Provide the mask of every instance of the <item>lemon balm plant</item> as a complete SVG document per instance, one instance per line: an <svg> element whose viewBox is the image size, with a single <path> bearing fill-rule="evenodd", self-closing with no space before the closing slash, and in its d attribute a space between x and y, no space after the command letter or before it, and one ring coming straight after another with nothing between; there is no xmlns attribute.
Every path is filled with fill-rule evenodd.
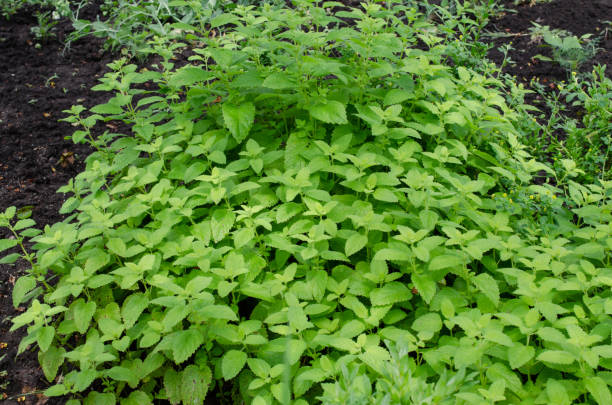
<svg viewBox="0 0 612 405"><path fill-rule="evenodd" d="M532 159L516 136L517 114L508 107L497 89L500 83L466 68L444 66L446 46L433 43L426 51L412 46L432 35L416 9L391 2L390 9L372 3L330 14L331 3L298 2L291 9L240 7L211 19L210 26L223 27L224 35L205 38L187 66L175 69L168 49L157 48L163 60L160 71L139 70L124 60L116 61L96 89L114 93L109 102L92 108L72 107L66 120L80 127L73 135L74 142L91 142L97 150L87 160L86 170L59 191L72 194L61 209L69 217L36 235L31 223L15 222L13 208L1 215L0 224L13 230L17 238L0 242L5 250L32 236L31 273L17 280L13 304L27 304L27 310L13 320L13 328L28 328L20 352L36 346L45 376L53 383L46 395L71 395L73 404L146 404L162 398L173 404L201 404L209 393L232 386L236 402L253 404L294 403L403 403L430 398L448 404L533 403L610 403L611 338L610 247L611 183L577 184L571 167L558 175L558 187L532 184L533 174L550 168ZM104 120L123 120L132 131L91 136L93 125Z"/></svg>

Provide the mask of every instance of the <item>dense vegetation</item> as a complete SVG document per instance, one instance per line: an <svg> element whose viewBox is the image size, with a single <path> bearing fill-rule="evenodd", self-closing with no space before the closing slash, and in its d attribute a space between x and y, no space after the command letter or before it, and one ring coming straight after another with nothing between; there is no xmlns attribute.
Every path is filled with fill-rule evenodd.
<svg viewBox="0 0 612 405"><path fill-rule="evenodd" d="M59 191L72 194L61 210L70 217L39 232L30 218L20 219L13 206L0 216L0 224L13 230L15 238L0 241L2 250L20 245L24 251L4 257L4 263L26 258L32 270L15 284L14 305L28 302L27 310L13 320L14 328L29 329L20 351L36 344L45 377L57 383L47 390L47 396L72 395L72 404L145 404L163 398L173 404L200 404L211 391L232 403L417 404L611 404L612 375L612 253L612 185L604 161L587 168L563 154L554 165L536 159L526 143L535 134L520 89L491 74L492 67L479 61L480 49L456 40L449 30L474 34L484 23L483 8L454 10L441 29L409 2L363 3L361 8L330 11L342 4L297 1L293 8L237 6L225 12L201 12L206 22L195 26L196 18L171 25L175 38L152 36L145 50L162 58L156 69L141 69L124 58L116 61L96 89L114 93L109 102L90 109L75 105L65 118L79 128L72 136L75 142L90 142L98 150L88 157L86 170ZM606 128L611 109L600 89L610 81L602 75L590 90L574 84L580 101L592 107L590 127ZM112 120L127 123L131 131L92 136L95 123ZM176 68L171 58L188 44L193 53L187 65ZM198 8L194 2L171 2L175 6ZM27 238L34 242L31 254L24 248Z"/></svg>

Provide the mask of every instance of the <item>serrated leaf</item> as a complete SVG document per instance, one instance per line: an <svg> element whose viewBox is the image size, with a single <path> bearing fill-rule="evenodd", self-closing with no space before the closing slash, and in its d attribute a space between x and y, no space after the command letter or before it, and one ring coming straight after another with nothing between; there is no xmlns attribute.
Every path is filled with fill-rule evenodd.
<svg viewBox="0 0 612 405"><path fill-rule="evenodd" d="M285 355L288 363L290 365L296 364L301 358L303 354L307 347L307 344L302 340L293 339L288 341Z"/></svg>
<svg viewBox="0 0 612 405"><path fill-rule="evenodd" d="M567 352L559 350L547 350L539 354L537 358L538 361L567 365L572 363L576 360L574 356Z"/></svg>
<svg viewBox="0 0 612 405"><path fill-rule="evenodd" d="M247 361L249 367L257 377L262 378L266 378L270 375L270 371L271 367L265 360L257 358L248 358Z"/></svg>
<svg viewBox="0 0 612 405"><path fill-rule="evenodd" d="M517 343L508 349L508 360L511 368L516 369L522 366L531 360L535 355L535 349L530 346L525 346L521 344Z"/></svg>
<svg viewBox="0 0 612 405"><path fill-rule="evenodd" d="M345 253L348 258L353 254L359 251L365 247L369 239L364 235L357 233L347 239L345 246Z"/></svg>
<svg viewBox="0 0 612 405"><path fill-rule="evenodd" d="M149 302L148 298L142 293L136 293L127 297L124 301L121 310L121 316L125 325L125 328L128 329L132 327L136 322L142 313L147 307Z"/></svg>
<svg viewBox="0 0 612 405"><path fill-rule="evenodd" d="M224 239L231 229L234 223L235 218L235 214L228 210L222 209L218 209L213 213L211 221L211 228L212 238L216 243Z"/></svg>
<svg viewBox="0 0 612 405"><path fill-rule="evenodd" d="M612 404L612 396L608 387L605 381L601 377L595 376L593 377L589 377L584 379L584 384L586 388L596 401L598 405L607 405Z"/></svg>
<svg viewBox="0 0 612 405"><path fill-rule="evenodd" d="M219 319L233 321L239 320L236 314L229 306L225 305L209 305L197 311L199 316L201 316L205 319Z"/></svg>
<svg viewBox="0 0 612 405"><path fill-rule="evenodd" d="M372 305L377 306L381 306L393 304L395 303L409 300L412 296L412 294L408 287L401 283L397 282L390 282L381 288L377 288L371 291L370 298Z"/></svg>
<svg viewBox="0 0 612 405"><path fill-rule="evenodd" d="M44 352L48 350L55 336L55 328L52 326L44 326L39 329L38 334L37 342L41 351Z"/></svg>
<svg viewBox="0 0 612 405"><path fill-rule="evenodd" d="M289 75L284 72L276 72L267 77L263 82L263 86L269 88L278 90L294 88L296 85L291 79Z"/></svg>
<svg viewBox="0 0 612 405"><path fill-rule="evenodd" d="M116 405L116 400L114 393L100 393L92 390L84 400L83 405Z"/></svg>
<svg viewBox="0 0 612 405"><path fill-rule="evenodd" d="M180 364L186 360L201 346L204 341L204 337L200 331L192 328L187 330L179 331L172 334L172 350L175 363Z"/></svg>
<svg viewBox="0 0 612 405"><path fill-rule="evenodd" d="M429 313L419 317L413 322L412 327L415 331L422 332L435 333L439 331L442 327L442 321L438 313Z"/></svg>
<svg viewBox="0 0 612 405"><path fill-rule="evenodd" d="M225 125L238 143L241 143L248 135L253 124L255 115L255 107L250 101L237 106L226 103L223 104L222 109Z"/></svg>
<svg viewBox="0 0 612 405"><path fill-rule="evenodd" d="M337 124L344 124L348 122L347 120L345 106L341 103L337 101L332 100L328 100L325 104L321 103L317 103L309 107L308 110L311 116L316 119L326 123Z"/></svg>
<svg viewBox="0 0 612 405"><path fill-rule="evenodd" d="M186 66L176 71L169 79L168 84L173 87L177 87L190 86L196 83L207 81L215 76L209 71L198 67Z"/></svg>
<svg viewBox="0 0 612 405"><path fill-rule="evenodd" d="M561 405L570 405L571 403L568 395L564 385L555 379L549 378L546 383L546 391L550 404Z"/></svg>
<svg viewBox="0 0 612 405"><path fill-rule="evenodd" d="M464 264L464 260L460 256L456 255L448 254L438 256L434 257L429 264L429 270L433 271L438 270L450 268L462 268Z"/></svg>
<svg viewBox="0 0 612 405"><path fill-rule="evenodd" d="M71 306L72 311L76 328L79 333L85 334L88 329L96 309L96 305L94 301L85 302L82 298L78 298Z"/></svg>
<svg viewBox="0 0 612 405"><path fill-rule="evenodd" d="M166 393L166 396L169 402L173 405L178 405L181 401L181 375L171 368L168 368L164 374L163 382Z"/></svg>
<svg viewBox="0 0 612 405"><path fill-rule="evenodd" d="M473 278L474 285L486 296L491 300L496 307L499 305L500 297L499 288L497 283L495 279L490 275L486 273L482 273Z"/></svg>
<svg viewBox="0 0 612 405"><path fill-rule="evenodd" d="M429 304L433 298L437 290L437 286L436 282L431 279L427 274L412 274L412 280L417 290L417 294L421 296L425 302Z"/></svg>
<svg viewBox="0 0 612 405"><path fill-rule="evenodd" d="M230 350L226 352L221 361L222 375L226 381L231 379L238 375L244 366L247 360L247 354L241 351L237 350Z"/></svg>
<svg viewBox="0 0 612 405"><path fill-rule="evenodd" d="M204 403L212 375L209 368L205 366L205 370L200 370L196 365L189 365L181 372L181 397L183 405L200 405Z"/></svg>
<svg viewBox="0 0 612 405"><path fill-rule="evenodd" d="M63 364L64 360L65 349L60 347L51 346L44 352L40 351L38 354L38 359L44 374L48 381L53 381L57 374L59 367Z"/></svg>
<svg viewBox="0 0 612 405"><path fill-rule="evenodd" d="M0 252L11 248L17 245L18 244L17 240L13 239L0 239Z"/></svg>
<svg viewBox="0 0 612 405"><path fill-rule="evenodd" d="M15 283L13 289L12 299L14 307L17 308L22 302L25 296L32 290L36 287L36 279L32 276L21 276Z"/></svg>

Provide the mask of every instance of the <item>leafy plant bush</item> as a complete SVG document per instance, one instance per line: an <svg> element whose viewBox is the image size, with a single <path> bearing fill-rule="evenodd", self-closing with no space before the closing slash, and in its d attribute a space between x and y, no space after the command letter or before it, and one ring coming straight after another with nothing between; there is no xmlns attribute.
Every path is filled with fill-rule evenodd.
<svg viewBox="0 0 612 405"><path fill-rule="evenodd" d="M109 102L90 109L74 106L67 121L81 127L71 136L75 142L90 142L98 149L87 160L86 170L60 191L72 194L61 210L70 217L37 233L31 220L14 220L15 208L5 211L0 220L16 237L0 241L0 249L10 249L32 236L31 273L16 281L13 304L29 303L27 310L13 320L13 328L28 327L20 352L36 344L45 376L56 383L45 393L50 396L69 394L85 404L146 404L161 398L173 403L200 404L211 390L231 385L238 400L256 405L278 403L450 403L454 404L612 402L608 386L612 381L610 262L612 183L581 185L572 181L575 169L558 173L558 187L532 184L533 174L550 168L532 159L518 139L515 122L520 116L506 106L496 81L463 67L444 66L446 45L433 45L428 51L414 48L425 23L405 24L404 16L419 14L401 3L388 10L374 3L332 15L309 2L297 2L294 9L238 7L211 20L211 27L224 27L225 35L206 38L189 65L175 70L170 49L156 49L164 58L160 71L141 70L123 60L115 62L96 89L115 93ZM91 127L104 120L121 120L131 126L131 133L92 137ZM12 263L21 256L13 253L3 260ZM339 18L352 19L354 27L346 26Z"/></svg>
<svg viewBox="0 0 612 405"><path fill-rule="evenodd" d="M590 38L592 34L587 34L583 35L579 38L564 30L558 29L552 29L548 26L541 26L537 23L533 23L534 27L530 27L532 41L539 43L543 39L545 43L543 46L550 47L552 54L552 58L539 55L537 57L542 60L553 61L565 68L569 72L575 72L579 67L590 59L594 57L597 52L596 40Z"/></svg>

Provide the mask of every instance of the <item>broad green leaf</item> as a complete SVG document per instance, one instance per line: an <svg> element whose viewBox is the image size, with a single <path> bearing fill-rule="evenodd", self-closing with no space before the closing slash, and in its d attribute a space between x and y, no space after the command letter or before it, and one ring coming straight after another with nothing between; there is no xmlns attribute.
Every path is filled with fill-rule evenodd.
<svg viewBox="0 0 612 405"><path fill-rule="evenodd" d="M21 276L15 283L13 288L13 292L12 299L14 307L16 308L22 303L25 296L32 290L36 287L36 279L32 276Z"/></svg>
<svg viewBox="0 0 612 405"><path fill-rule="evenodd" d="M601 377L596 376L592 377L584 378L584 384L586 388L596 401L598 405L605 405L612 404L612 396L610 392L609 388L605 381Z"/></svg>
<svg viewBox="0 0 612 405"><path fill-rule="evenodd" d="M353 254L356 253L366 246L368 240L367 236L357 233L347 239L345 247L345 253L348 258Z"/></svg>
<svg viewBox="0 0 612 405"><path fill-rule="evenodd" d="M186 360L201 346L204 341L204 337L199 330L191 328L186 330L175 332L171 335L172 350L175 363L179 364L184 362Z"/></svg>
<svg viewBox="0 0 612 405"><path fill-rule="evenodd" d="M74 321L77 329L81 334L85 334L89 327L94 314L96 310L96 303L93 301L85 302L81 297L71 304L71 309L73 313Z"/></svg>
<svg viewBox="0 0 612 405"><path fill-rule="evenodd" d="M535 353L535 349L530 346L525 346L519 343L514 343L516 344L508 349L508 360L511 368L515 369L520 367L527 363L534 357Z"/></svg>
<svg viewBox="0 0 612 405"><path fill-rule="evenodd" d="M429 264L429 270L433 271L438 270L450 268L462 268L465 262L460 256L452 254L445 254L438 256L434 257Z"/></svg>
<svg viewBox="0 0 612 405"><path fill-rule="evenodd" d="M253 124L255 115L255 107L252 103L248 102L243 103L237 106L226 103L223 104L222 109L225 125L238 143L241 143L248 135Z"/></svg>
<svg viewBox="0 0 612 405"><path fill-rule="evenodd" d="M95 391L91 391L88 395L83 401L83 405L116 405L116 400L114 393L100 393Z"/></svg>
<svg viewBox="0 0 612 405"><path fill-rule="evenodd" d="M52 326L44 326L39 329L38 333L38 337L37 339L40 350L44 352L48 350L55 336L55 328Z"/></svg>
<svg viewBox="0 0 612 405"><path fill-rule="evenodd" d="M166 392L166 396L168 400L172 405L178 405L181 401L181 375L169 366L164 374L163 380L163 384Z"/></svg>
<svg viewBox="0 0 612 405"><path fill-rule="evenodd" d="M438 313L429 313L416 318L412 325L412 328L424 336L424 339L428 339L436 333L442 328L442 321Z"/></svg>
<svg viewBox="0 0 612 405"><path fill-rule="evenodd" d="M44 374L48 381L53 381L57 374L59 367L64 363L64 359L65 349L54 346L50 346L45 352L39 351L38 356L39 362Z"/></svg>
<svg viewBox="0 0 612 405"><path fill-rule="evenodd" d="M121 316L125 325L125 329L130 329L136 322L142 313L147 307L149 302L148 298L142 293L134 293L126 298L122 305L121 312Z"/></svg>
<svg viewBox="0 0 612 405"><path fill-rule="evenodd" d="M237 376L244 366L247 360L247 353L237 350L228 350L223 356L221 361L222 373L223 378L227 381Z"/></svg>
<svg viewBox="0 0 612 405"><path fill-rule="evenodd" d="M555 379L549 378L546 383L546 392L548 396L549 403L557 405L571 405L571 400L570 400L564 385Z"/></svg>
<svg viewBox="0 0 612 405"><path fill-rule="evenodd" d="M169 80L168 84L173 87L177 87L190 86L196 83L207 81L215 76L209 71L199 67L186 66L172 74Z"/></svg>
<svg viewBox="0 0 612 405"><path fill-rule="evenodd" d="M348 122L346 116L345 105L337 101L329 100L325 103L317 103L309 107L308 110L311 116L316 119L322 121L326 123L337 124L344 124Z"/></svg>
<svg viewBox="0 0 612 405"><path fill-rule="evenodd" d="M263 82L263 86L269 88L278 90L295 88L296 84L293 82L288 74L284 72L276 72L267 77Z"/></svg>
<svg viewBox="0 0 612 405"><path fill-rule="evenodd" d="M537 358L538 361L548 362L550 363L566 365L573 363L577 359L573 355L565 351L557 350L547 350L539 354Z"/></svg>
<svg viewBox="0 0 612 405"><path fill-rule="evenodd" d="M473 282L478 289L491 300L496 307L499 305L500 297L499 288L494 278L490 275L486 273L482 273L473 278Z"/></svg>
<svg viewBox="0 0 612 405"><path fill-rule="evenodd" d="M212 376L210 369L206 365L203 371L195 365L188 365L181 373L181 397L183 405L200 405L204 402Z"/></svg>
<svg viewBox="0 0 612 405"><path fill-rule="evenodd" d="M19 242L15 239L0 239L0 252L11 248L17 245L18 243Z"/></svg>
<svg viewBox="0 0 612 405"><path fill-rule="evenodd" d="M224 239L231 229L234 223L235 218L235 214L228 210L222 209L218 209L213 212L211 222L211 226L212 238L216 243Z"/></svg>
<svg viewBox="0 0 612 405"><path fill-rule="evenodd" d="M412 280L417 290L417 294L421 296L425 302L429 304L433 298L437 290L436 282L431 279L427 274L412 274Z"/></svg>
<svg viewBox="0 0 612 405"><path fill-rule="evenodd" d="M403 284L398 282L391 282L380 288L375 288L370 294L370 299L373 306L382 306L404 301L410 300L412 294L409 288Z"/></svg>

